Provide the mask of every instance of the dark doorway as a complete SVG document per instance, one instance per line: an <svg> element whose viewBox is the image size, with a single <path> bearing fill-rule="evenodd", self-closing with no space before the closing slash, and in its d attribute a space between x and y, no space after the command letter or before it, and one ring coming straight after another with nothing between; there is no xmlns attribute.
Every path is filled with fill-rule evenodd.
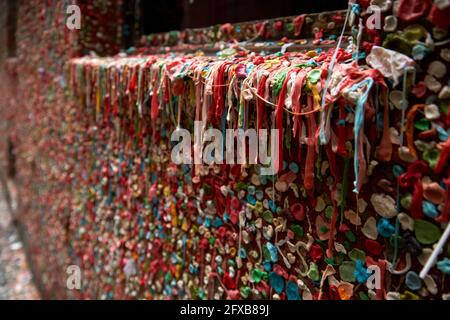
<svg viewBox="0 0 450 320"><path fill-rule="evenodd" d="M184 15L183 4L184 0L155 0L149 1L141 0L141 28L142 34L147 34L170 31L175 30L179 30L183 28L182 22Z"/></svg>
<svg viewBox="0 0 450 320"><path fill-rule="evenodd" d="M244 0L154 0L150 1L140 0L141 20L141 34L148 34L188 28L195 28L206 27L217 24L240 22L298 15L305 13L312 13L346 9L348 1L344 0Z"/></svg>
<svg viewBox="0 0 450 320"><path fill-rule="evenodd" d="M16 0L8 0L7 5L8 10L7 15L7 52L8 58L16 57L16 51L17 47L16 40L17 20L18 8L18 4Z"/></svg>

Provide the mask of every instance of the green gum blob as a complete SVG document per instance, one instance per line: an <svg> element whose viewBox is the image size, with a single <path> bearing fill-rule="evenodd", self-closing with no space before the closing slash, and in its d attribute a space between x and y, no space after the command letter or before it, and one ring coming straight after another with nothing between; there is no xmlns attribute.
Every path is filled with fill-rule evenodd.
<svg viewBox="0 0 450 320"><path fill-rule="evenodd" d="M412 199L412 195L411 194L407 194L402 197L401 196L400 202L401 206L405 209L409 210L411 203Z"/></svg>
<svg viewBox="0 0 450 320"><path fill-rule="evenodd" d="M247 287L241 287L240 292L241 297L245 299L248 298L251 293L251 288Z"/></svg>
<svg viewBox="0 0 450 320"><path fill-rule="evenodd" d="M341 280L348 282L354 282L355 280L355 274L354 276L355 268L355 262L351 261L344 261L339 267L339 273Z"/></svg>
<svg viewBox="0 0 450 320"><path fill-rule="evenodd" d="M309 270L307 274L307 275L310 279L314 281L318 281L320 280L320 276L319 272L318 267L313 261L312 263L311 261Z"/></svg>
<svg viewBox="0 0 450 320"><path fill-rule="evenodd" d="M275 77L273 85L273 92L275 96L278 96L281 91L283 84L287 74L287 71L283 71Z"/></svg>
<svg viewBox="0 0 450 320"><path fill-rule="evenodd" d="M351 250L348 255L352 261L360 260L365 261L366 257L365 252L359 249L355 248Z"/></svg>
<svg viewBox="0 0 450 320"><path fill-rule="evenodd" d="M326 263L333 266L336 265L333 257L330 258L326 257L324 258L326 259L324 259Z"/></svg>
<svg viewBox="0 0 450 320"><path fill-rule="evenodd" d="M424 151L422 155L423 159L427 162L432 169L434 169L436 166L440 156L440 152L438 149L434 148L433 149L429 149Z"/></svg>
<svg viewBox="0 0 450 320"><path fill-rule="evenodd" d="M317 69L315 69L308 72L307 77L308 81L313 84L316 84L320 79L321 74L321 70Z"/></svg>
<svg viewBox="0 0 450 320"><path fill-rule="evenodd" d="M328 206L325 211L325 217L330 220L332 218L333 212L333 208L332 206Z"/></svg>
<svg viewBox="0 0 450 320"><path fill-rule="evenodd" d="M433 244L439 240L441 236L441 230L435 225L434 224L424 220L415 220L414 227L414 229L415 235L417 239L421 244L428 245Z"/></svg>
<svg viewBox="0 0 450 320"><path fill-rule="evenodd" d="M263 203L260 201L256 201L255 206L255 211L259 213L262 213L264 210Z"/></svg>
<svg viewBox="0 0 450 320"><path fill-rule="evenodd" d="M408 41L403 37L397 34L388 34L383 42L383 47L408 55L412 52L412 47Z"/></svg>
<svg viewBox="0 0 450 320"><path fill-rule="evenodd" d="M417 25L411 25L405 28L403 32L404 37L412 44L416 44L418 40L419 41L423 40L427 37L427 33L428 33L424 27L416 24Z"/></svg>
<svg viewBox="0 0 450 320"><path fill-rule="evenodd" d="M354 232L348 231L345 234L346 238L351 242L355 242L356 240L356 236L352 233Z"/></svg>
<svg viewBox="0 0 450 320"><path fill-rule="evenodd" d="M359 293L360 300L369 300L369 297L365 292L361 291Z"/></svg>
<svg viewBox="0 0 450 320"><path fill-rule="evenodd" d="M420 300L419 296L409 291L406 291L402 294L400 294L400 299L403 300Z"/></svg>
<svg viewBox="0 0 450 320"><path fill-rule="evenodd" d="M414 127L419 130L421 131L425 131L430 129L430 123L426 118L422 118L414 123Z"/></svg>
<svg viewBox="0 0 450 320"><path fill-rule="evenodd" d="M294 26L293 23L288 23L286 26L287 30L290 32L292 32L294 30Z"/></svg>
<svg viewBox="0 0 450 320"><path fill-rule="evenodd" d="M295 235L299 237L303 237L304 235L304 229L299 225L296 224L292 225L290 229L294 232Z"/></svg>
<svg viewBox="0 0 450 320"><path fill-rule="evenodd" d="M413 47L419 42L424 42L424 40L427 36L428 33L424 27L420 25L411 25L407 27L402 31L399 31L395 33L388 34L385 39L383 43L383 47L400 52L407 55L411 55Z"/></svg>
<svg viewBox="0 0 450 320"><path fill-rule="evenodd" d="M257 268L254 268L251 274L251 278L255 283L259 283L263 279L265 272Z"/></svg>
<svg viewBox="0 0 450 320"><path fill-rule="evenodd" d="M273 222L273 215L271 211L269 210L265 210L262 215L262 217L266 222L271 223Z"/></svg>

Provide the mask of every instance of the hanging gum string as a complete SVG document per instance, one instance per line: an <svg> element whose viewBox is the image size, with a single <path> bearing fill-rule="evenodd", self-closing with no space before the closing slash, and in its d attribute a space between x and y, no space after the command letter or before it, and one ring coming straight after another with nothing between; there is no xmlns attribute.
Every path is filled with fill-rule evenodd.
<svg viewBox="0 0 450 320"><path fill-rule="evenodd" d="M320 97L317 91L318 91L316 86L310 86L313 95L314 105L319 106L308 111L304 112L294 112L290 110L283 104L283 109L287 112L295 116L310 115L319 111L323 110L319 103ZM248 77L246 82L244 79L242 88L246 88L255 96L262 101L271 106L276 107L276 104L273 103L260 95L255 88L251 87ZM221 87L230 86L230 83L219 84L215 84L210 82L208 87ZM158 81L157 92L161 90L164 83L162 75ZM167 68L158 68L163 72L164 78L170 77ZM133 65L142 65L142 63L150 60L146 59L141 59L136 61ZM108 66L114 65L118 66L123 64L122 61L118 63L109 63ZM196 82L200 81L206 84L205 80L203 80L201 74ZM279 64L279 61L270 61L267 65L272 67L272 62L276 62L276 64ZM124 68L126 68L128 64L124 64ZM190 77L193 79L194 78L189 75L186 76ZM364 95L369 94L366 91ZM160 64L160 67L164 65L165 64ZM273 78L273 74L271 74L271 78ZM88 64L92 66L92 63ZM280 75L280 72L276 73ZM357 86L355 84L354 88ZM241 96L242 99L242 93Z"/></svg>
<svg viewBox="0 0 450 320"><path fill-rule="evenodd" d="M319 135L321 144L326 144L327 140L328 140L325 134L325 115L324 110L326 110L326 97L331 79L331 76L334 68L338 53L348 21L351 10L351 6L349 2L344 23L340 36L329 65L327 77L322 95L321 110L322 114L321 115L321 124L320 131Z"/></svg>
<svg viewBox="0 0 450 320"><path fill-rule="evenodd" d="M305 112L296 112L292 111L284 106L283 105L283 109L290 114L297 116L307 115L321 111L328 106L327 105L323 106L320 106L309 111ZM262 101L271 106L276 107L277 105L266 99L258 94L257 90L249 85L247 81L244 80L244 84L252 93L254 95ZM129 64L133 66L139 65L142 67L144 62L146 63L152 61L147 58L134 58ZM107 68L114 66L117 67L123 66L124 67L128 67L123 61L117 60L119 61L109 61L107 64ZM279 59L274 59L264 63L269 67L273 66L273 62L279 64ZM225 87L230 85L230 83L223 84L210 84L209 87ZM81 66L84 58L79 58L81 59L76 59L76 64ZM101 62L100 58L93 61L89 61L91 62L87 65L95 65L96 62ZM159 79L158 91L161 90L163 83L162 79ZM198 80L188 74L184 74L197 82ZM165 67L161 69L167 73L166 76L169 76L168 72ZM199 80L205 83L204 78Z"/></svg>
<svg viewBox="0 0 450 320"><path fill-rule="evenodd" d="M374 81L372 78L368 77L367 78L351 87L350 91L358 90L361 87L366 87L366 89L361 95L358 100L355 113L354 134L354 140L355 145L354 156L354 167L355 175L354 188L353 192L359 193L360 184L359 183L359 158L358 160L360 150L358 141L360 137L360 132L363 126L364 122L364 107L366 103L369 93L373 85Z"/></svg>
<svg viewBox="0 0 450 320"><path fill-rule="evenodd" d="M415 148L413 139L414 137L414 119L417 112L417 111L421 110L425 108L425 104L417 104L412 107L408 112L406 117L407 121L405 131L406 138L408 149L412 156L417 157L417 152Z"/></svg>
<svg viewBox="0 0 450 320"><path fill-rule="evenodd" d="M407 107L406 103L407 93L407 77L409 72L413 73L412 74L412 85L414 85L416 80L416 72L415 68L411 67L407 67L404 71L403 77L402 106L401 104L402 109L400 131L400 146L403 146L405 130L407 139L408 147L410 147L410 140L411 136L409 128L409 118L405 129L405 114ZM392 262L393 267L395 267L397 263L398 253L398 241L400 225L400 222L397 216L395 223L394 253L393 255ZM396 207L400 212L400 187L397 182L396 199ZM411 111L415 114L416 105L408 112L408 118ZM386 104L389 104L388 99L386 96ZM413 148L414 151L409 152L415 152L414 146ZM422 106L417 109L422 109Z"/></svg>
<svg viewBox="0 0 450 320"><path fill-rule="evenodd" d="M402 101L401 100L402 106L401 104L402 111L400 138L400 145L403 146L404 136L405 131L408 131L405 127L405 113L408 106L407 105L407 83L406 85L408 73L412 73L412 85L414 85L416 80L416 71L414 67L408 67L406 68L405 68L403 76Z"/></svg>
<svg viewBox="0 0 450 320"><path fill-rule="evenodd" d="M256 89L251 86L249 82L249 78L246 78L243 83L243 87L247 87L254 95L266 103L273 106L277 106L275 104L269 101L260 95L258 93ZM292 112L292 111L283 106L283 109L287 112L295 116L304 115L308 115L319 111L323 109L321 107L313 109L313 110L305 112L300 113L296 112ZM318 100L316 96L318 96L317 89L315 86L311 86L312 92L313 90L314 101ZM228 86L231 84L227 83L225 84L220 84L218 85L214 84L210 84L211 87L223 87ZM167 69L168 68L161 68L163 72L165 77L169 77L169 73ZM159 84L158 90L162 90L163 81L162 76L159 82ZM201 80L205 85L205 80ZM134 65L139 65L139 63L138 63ZM319 105L316 102L315 105Z"/></svg>
<svg viewBox="0 0 450 320"><path fill-rule="evenodd" d="M252 93L258 98L267 104L274 107L277 107L277 105L266 99L260 95L258 93L256 89L252 87L247 83L245 83L246 87L251 90ZM301 113L294 112L290 110L284 106L284 110L289 113L295 116L309 115L310 114L315 113L322 110L322 107L320 106L310 111L301 112ZM214 85L213 83L212 87L219 86L227 86L231 84L229 83L225 83L227 84ZM205 82L202 78L200 81L202 81L204 85L206 83Z"/></svg>

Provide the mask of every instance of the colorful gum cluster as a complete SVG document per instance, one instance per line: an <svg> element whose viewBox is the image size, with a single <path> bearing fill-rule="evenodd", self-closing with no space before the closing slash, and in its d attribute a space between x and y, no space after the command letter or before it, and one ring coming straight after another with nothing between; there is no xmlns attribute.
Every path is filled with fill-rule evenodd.
<svg viewBox="0 0 450 320"><path fill-rule="evenodd" d="M434 266L422 280L419 275L448 224L450 212L450 139L448 26L442 18L450 7L445 1L402 0L398 1L361 1L350 5L347 15L353 39L339 50L326 52L321 50L260 55L233 47L214 56L180 54L120 56L105 58L85 57L69 60L59 81L45 86L47 103L40 101L38 83L32 85L36 106L55 106L52 112L30 108L41 130L33 135L36 150L22 149L21 158L31 170L22 174L30 179L22 193L35 201L29 205L30 219L26 223L33 240L46 235L46 246L33 254L41 270L54 270L56 279L44 278L47 288L61 290L64 266L78 264L84 272L81 292L68 291L67 295L82 298L215 299L444 299L449 297L450 247L446 242ZM278 174L263 176L259 165L177 165L172 162L170 136L178 127L192 131L196 119L220 131L231 128L280 129L279 151L273 155ZM369 4L381 7L381 30L367 29ZM321 28L315 28L317 44L321 43ZM48 267L42 257L49 257Z"/></svg>

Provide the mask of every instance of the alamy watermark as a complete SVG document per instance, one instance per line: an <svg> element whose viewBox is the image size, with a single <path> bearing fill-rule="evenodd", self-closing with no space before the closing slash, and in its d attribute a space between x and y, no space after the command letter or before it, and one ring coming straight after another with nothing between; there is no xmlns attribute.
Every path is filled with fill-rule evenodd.
<svg viewBox="0 0 450 320"><path fill-rule="evenodd" d="M366 26L368 29L375 30L373 29L379 30L382 28L381 25L381 9L379 6L375 5L370 5L367 9L367 13L372 14L367 18L366 22Z"/></svg>
<svg viewBox="0 0 450 320"><path fill-rule="evenodd" d="M81 28L81 10L79 6L77 5L68 5L66 9L66 13L68 16L66 20L66 27L70 30L80 30Z"/></svg>
<svg viewBox="0 0 450 320"><path fill-rule="evenodd" d="M72 290L80 290L81 288L81 270L79 266L75 265L71 265L67 267L66 272L68 276L66 281L66 285L67 289Z"/></svg>
<svg viewBox="0 0 450 320"><path fill-rule="evenodd" d="M186 129L178 128L171 134L171 141L177 143L172 149L171 158L175 164L204 164L208 165L221 164L261 164L261 175L273 175L277 173L277 167L274 160L279 151L278 139L280 134L278 129L270 129L270 157L268 154L268 129L261 129L257 131L254 129L225 129L225 137L223 132L217 129L211 128L206 129L203 121L194 121L194 137L192 140L191 133ZM235 158L235 148L238 153Z"/></svg>
<svg viewBox="0 0 450 320"><path fill-rule="evenodd" d="M377 289L375 290L381 289L381 271L379 266L377 265L371 265L366 269L366 273L369 275L367 280L366 281L366 287L371 290Z"/></svg>

